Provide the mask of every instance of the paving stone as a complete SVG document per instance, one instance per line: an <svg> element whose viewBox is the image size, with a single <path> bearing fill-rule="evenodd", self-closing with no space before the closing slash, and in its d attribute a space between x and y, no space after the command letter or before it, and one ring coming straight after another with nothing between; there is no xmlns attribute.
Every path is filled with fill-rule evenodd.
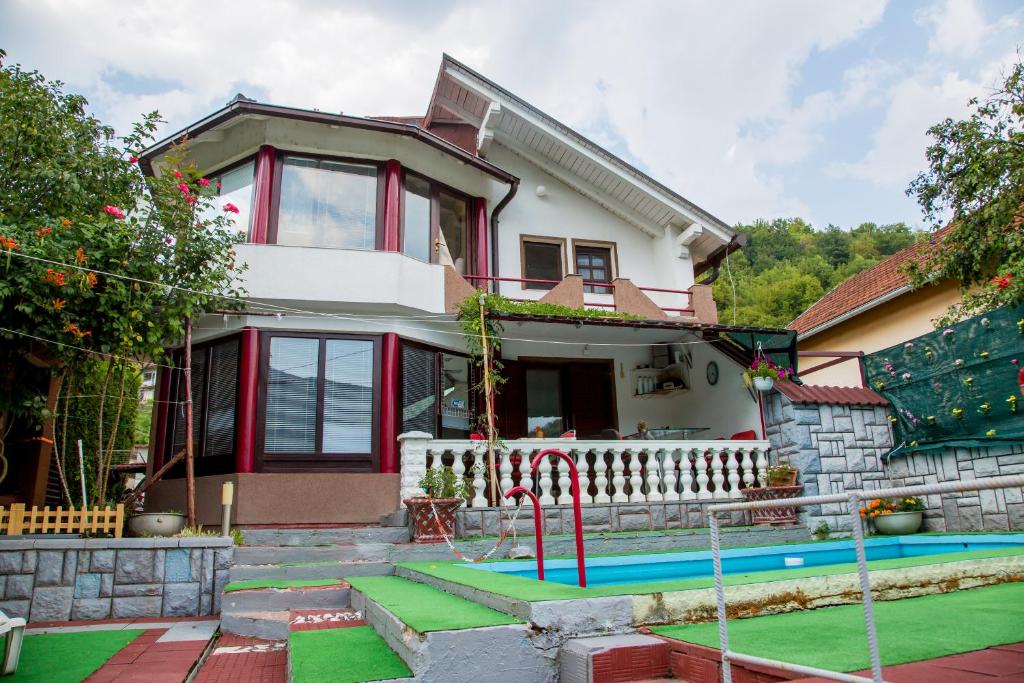
<svg viewBox="0 0 1024 683"><path fill-rule="evenodd" d="M34 622L45 621L67 621L70 617L74 587L48 586L41 587L37 586L33 593L30 611L30 621Z"/></svg>
<svg viewBox="0 0 1024 683"><path fill-rule="evenodd" d="M162 616L195 616L199 614L200 604L200 583L182 583L180 584L167 584L163 597Z"/></svg>
<svg viewBox="0 0 1024 683"><path fill-rule="evenodd" d="M110 618L111 610L111 598L95 598L93 599L74 599L72 605L71 620L75 621L80 620L98 620Z"/></svg>
<svg viewBox="0 0 1024 683"><path fill-rule="evenodd" d="M92 599L100 597L100 575L86 573L77 575L74 584L74 598L80 598Z"/></svg>
<svg viewBox="0 0 1024 683"><path fill-rule="evenodd" d="M148 596L146 597L116 597L112 599L111 618L142 617L156 617L161 616L162 596Z"/></svg>

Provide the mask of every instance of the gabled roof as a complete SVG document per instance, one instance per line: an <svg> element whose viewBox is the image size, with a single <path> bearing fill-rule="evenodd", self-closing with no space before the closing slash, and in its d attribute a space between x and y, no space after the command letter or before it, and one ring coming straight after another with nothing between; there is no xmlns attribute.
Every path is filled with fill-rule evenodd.
<svg viewBox="0 0 1024 683"><path fill-rule="evenodd" d="M870 405L875 406L883 406L888 405L889 401L870 389L863 387L849 387L798 385L792 382L778 382L775 387L792 402L798 404Z"/></svg>
<svg viewBox="0 0 1024 683"><path fill-rule="evenodd" d="M922 264L951 228L947 226L938 231L927 241L917 242L890 256L874 266L841 282L789 324L789 328L796 330L800 339L809 337L851 316L870 309L910 291L909 280L903 268L911 262Z"/></svg>
<svg viewBox="0 0 1024 683"><path fill-rule="evenodd" d="M477 129L477 152L485 157L494 140L611 211L649 235L660 237L669 224L685 230L679 245L705 256L734 237L735 231L724 222L638 169L532 105L448 55L444 55L424 124L429 128L444 122L468 123Z"/></svg>

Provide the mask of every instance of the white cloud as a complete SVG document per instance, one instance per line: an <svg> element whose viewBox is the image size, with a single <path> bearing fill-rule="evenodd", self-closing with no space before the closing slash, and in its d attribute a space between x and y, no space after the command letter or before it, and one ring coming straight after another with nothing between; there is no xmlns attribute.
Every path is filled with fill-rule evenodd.
<svg viewBox="0 0 1024 683"><path fill-rule="evenodd" d="M976 0L946 0L917 12L916 20L920 23L932 29L932 34L929 40L929 50L936 53L945 53L964 56L975 54L982 45L990 28L981 9Z"/></svg>

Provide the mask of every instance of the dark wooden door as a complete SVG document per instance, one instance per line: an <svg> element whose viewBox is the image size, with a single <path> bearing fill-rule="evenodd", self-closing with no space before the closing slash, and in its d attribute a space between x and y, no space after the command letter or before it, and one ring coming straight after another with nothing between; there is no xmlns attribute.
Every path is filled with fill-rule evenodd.
<svg viewBox="0 0 1024 683"><path fill-rule="evenodd" d="M567 412L570 417L570 427L576 430L578 438L597 437L603 429L617 428L617 412L615 406L614 365L613 361L594 361L596 362L574 363L565 366L568 406Z"/></svg>

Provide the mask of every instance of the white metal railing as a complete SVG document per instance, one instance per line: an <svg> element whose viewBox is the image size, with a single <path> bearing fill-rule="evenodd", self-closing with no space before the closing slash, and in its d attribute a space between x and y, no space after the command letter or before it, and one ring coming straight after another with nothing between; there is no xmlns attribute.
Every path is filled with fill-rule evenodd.
<svg viewBox="0 0 1024 683"><path fill-rule="evenodd" d="M530 462L533 456L544 449L557 448L567 453L576 462L582 504L688 501L699 502L742 498L741 489L756 484L763 485L767 470L768 441L747 440L663 441L530 439L509 441L498 445L495 458L499 492L519 485L537 492L541 505L572 504L569 469L553 456L540 463L536 482L531 475ZM434 439L427 433L412 432L400 435L401 448L402 498L421 494L418 481L431 468L450 465L457 475L470 481L474 492L468 501L468 507L486 507L495 503L488 500L489 484L486 443L481 441Z"/></svg>
<svg viewBox="0 0 1024 683"><path fill-rule="evenodd" d="M845 493L784 499L727 503L710 505L708 509L722 666L722 683L732 683L731 661L774 667L796 673L850 683L883 683L882 669L864 541L863 522L859 515L860 502L866 500L905 497L974 491L1024 487L1024 474L976 480L958 481L870 490L849 491ZM872 673L871 678L785 662L735 652L730 649L720 547L718 513L781 507L799 507L843 502L848 503L853 533Z"/></svg>

